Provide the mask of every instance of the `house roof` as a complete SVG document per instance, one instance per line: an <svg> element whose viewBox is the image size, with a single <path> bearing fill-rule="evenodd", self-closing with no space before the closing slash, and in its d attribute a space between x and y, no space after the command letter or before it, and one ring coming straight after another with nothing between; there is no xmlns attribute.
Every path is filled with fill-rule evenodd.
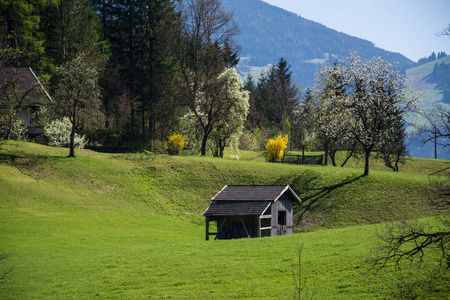
<svg viewBox="0 0 450 300"><path fill-rule="evenodd" d="M288 185L283 186L279 185L245 185L241 186L233 185L227 185L212 198L213 202L204 213L204 216L218 216L241 215L259 215L263 214L270 204L278 200L283 195L287 193L291 195L293 200L294 199L301 202L300 198L295 193Z"/></svg>
<svg viewBox="0 0 450 300"><path fill-rule="evenodd" d="M0 86L2 86L6 83L11 83L16 82L17 86L16 87L20 97L25 96L22 102L22 105L35 105L47 103L52 103L53 101L37 77L34 73L31 68L22 68L4 67L0 69ZM8 88L12 90L13 86L12 84Z"/></svg>

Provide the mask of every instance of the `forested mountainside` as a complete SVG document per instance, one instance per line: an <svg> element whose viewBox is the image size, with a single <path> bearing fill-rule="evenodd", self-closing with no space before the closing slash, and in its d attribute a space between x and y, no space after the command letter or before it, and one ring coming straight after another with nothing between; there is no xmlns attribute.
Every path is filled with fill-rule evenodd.
<svg viewBox="0 0 450 300"><path fill-rule="evenodd" d="M251 67L261 67L270 64L275 65L282 56L293 66L291 70L295 81L302 87L312 86L314 79L314 74L320 65L324 63L332 63L337 59L347 58L352 51L357 51L363 59L369 59L375 56L380 56L392 61L396 61L402 69L408 69L416 64L401 54L387 51L376 47L372 42L342 33L315 22L306 19L298 15L268 4L260 0L222 0L223 7L230 11L234 11L234 16L241 30L241 34L235 40L241 47L241 61L239 67L242 72L246 72L252 69Z"/></svg>
<svg viewBox="0 0 450 300"><path fill-rule="evenodd" d="M424 110L431 109L436 104L450 104L450 56L446 56L428 62L407 70L406 72L408 83L412 88L412 91L419 93L421 102L420 105ZM434 158L435 153L434 144L430 142L425 144L418 142L414 138L407 140L409 155L415 157ZM443 145L437 145L437 157L441 159L450 159L450 153Z"/></svg>

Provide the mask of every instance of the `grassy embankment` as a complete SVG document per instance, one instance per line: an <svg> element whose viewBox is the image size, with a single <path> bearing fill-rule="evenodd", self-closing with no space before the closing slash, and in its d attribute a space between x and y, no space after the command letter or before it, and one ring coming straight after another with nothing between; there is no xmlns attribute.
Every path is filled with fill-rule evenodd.
<svg viewBox="0 0 450 300"><path fill-rule="evenodd" d="M428 108L432 105L442 100L443 96L443 91L437 87L437 83L432 81L429 77L433 70L435 64L441 63L450 64L450 55L442 58L419 66L406 70L406 75L410 86L414 87L414 91L420 92L421 96L421 107Z"/></svg>
<svg viewBox="0 0 450 300"><path fill-rule="evenodd" d="M362 169L315 166L294 166L264 163L255 153L243 152L240 161L213 158L134 154L104 154L81 149L76 159L66 158L67 150L23 143L8 142L0 146L0 251L9 254L1 269L14 267L6 283L0 286L1 299L52 298L167 298L244 298L291 299L295 293L295 283L292 271L297 269L296 248L303 243L303 273L307 281L306 291L318 299L347 298L383 298L402 281L398 274L390 272L369 275L364 262L377 239L375 233L379 222L404 218L430 217L440 214L427 203L426 187L431 177L450 167L449 161L411 159L405 173L395 173L379 170L376 163L370 177L361 177ZM210 203L210 199L224 184L290 184L304 201L297 209L297 234L282 237L204 242L204 226L201 214ZM449 295L446 286L438 284L427 293L430 297L441 298ZM421 281L426 277L406 268L402 276L409 282Z"/></svg>

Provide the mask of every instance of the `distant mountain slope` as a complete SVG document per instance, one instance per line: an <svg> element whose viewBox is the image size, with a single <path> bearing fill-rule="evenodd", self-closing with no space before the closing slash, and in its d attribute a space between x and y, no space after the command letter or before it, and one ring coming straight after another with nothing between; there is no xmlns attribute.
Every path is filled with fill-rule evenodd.
<svg viewBox="0 0 450 300"><path fill-rule="evenodd" d="M407 82L413 92L418 92L420 96L420 107L426 109L437 103L448 103L448 99L443 99L444 95L444 91L439 85L438 81L433 76L434 65L443 63L450 64L450 55L428 63L406 70ZM434 158L434 144L430 142L425 145L414 140L414 138L407 141L409 154L414 157L430 158ZM443 159L450 159L450 152L442 146L437 146L437 157Z"/></svg>
<svg viewBox="0 0 450 300"><path fill-rule="evenodd" d="M406 74L408 81L409 85L411 86L413 91L422 91L423 93L421 98L422 104L421 106L425 108L430 107L432 104L443 101L443 90L439 87L438 83L435 79L431 77L435 65L441 63L450 64L450 55L439 59L407 70L406 69Z"/></svg>
<svg viewBox="0 0 450 300"><path fill-rule="evenodd" d="M356 51L365 59L369 59L375 56L381 56L391 61L396 61L404 69L414 66L414 62L399 53L394 53L375 47L372 42L342 33L301 17L295 14L276 7L259 0L222 0L222 4L227 11L233 11L242 33L235 40L242 47L240 68L244 73L256 67L261 67L271 64L277 64L279 58L284 57L292 66L292 71L295 80L301 87L312 86L314 79L314 74L320 65L324 63L332 63L337 59L346 58L351 52Z"/></svg>

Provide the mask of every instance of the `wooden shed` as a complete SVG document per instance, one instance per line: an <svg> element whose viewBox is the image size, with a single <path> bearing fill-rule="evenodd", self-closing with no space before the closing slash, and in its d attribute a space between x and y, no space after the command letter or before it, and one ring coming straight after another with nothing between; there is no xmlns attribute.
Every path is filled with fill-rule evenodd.
<svg viewBox="0 0 450 300"><path fill-rule="evenodd" d="M283 235L292 233L293 225L293 209L295 204L302 202L289 185L227 185L212 198L213 202L204 213L206 224L206 240L209 240L209 235L216 235L215 239L233 239L247 237L259 237ZM209 232L209 225L211 221L217 221L217 232Z"/></svg>

